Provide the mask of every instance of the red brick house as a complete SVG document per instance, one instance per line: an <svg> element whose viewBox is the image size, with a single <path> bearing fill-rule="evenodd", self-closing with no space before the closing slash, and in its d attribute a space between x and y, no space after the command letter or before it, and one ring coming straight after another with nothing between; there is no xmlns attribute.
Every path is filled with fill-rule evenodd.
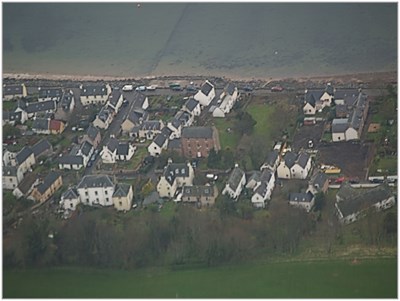
<svg viewBox="0 0 400 301"><path fill-rule="evenodd" d="M211 149L220 150L220 145L219 141L218 132L214 127L186 127L182 129L181 143L183 155L189 158L208 157L209 152Z"/></svg>

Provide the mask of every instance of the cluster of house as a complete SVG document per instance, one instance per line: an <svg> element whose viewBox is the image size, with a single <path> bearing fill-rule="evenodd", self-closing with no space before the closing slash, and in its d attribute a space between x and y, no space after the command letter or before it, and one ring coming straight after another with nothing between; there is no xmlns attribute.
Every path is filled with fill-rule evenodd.
<svg viewBox="0 0 400 301"><path fill-rule="evenodd" d="M359 140L365 123L368 112L369 104L367 96L359 90L354 89L340 90L336 90L328 83L324 90L306 90L305 97L305 102L303 108L303 112L305 116L304 121L304 125L311 125L316 123L316 113L322 111L325 107L329 107L335 104L335 117L332 122L332 141L336 142L341 141Z"/></svg>

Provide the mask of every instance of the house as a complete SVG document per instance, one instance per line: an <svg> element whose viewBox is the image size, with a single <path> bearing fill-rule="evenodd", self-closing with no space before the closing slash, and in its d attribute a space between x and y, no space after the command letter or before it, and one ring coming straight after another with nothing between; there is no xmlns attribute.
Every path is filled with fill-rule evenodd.
<svg viewBox="0 0 400 301"><path fill-rule="evenodd" d="M305 98L305 102L303 107L303 111L304 115L315 115L316 112L320 112L324 109L323 108L331 106L331 105L333 101L334 92L334 88L329 84L328 83L325 89L326 90L306 90Z"/></svg>
<svg viewBox="0 0 400 301"><path fill-rule="evenodd" d="M42 203L46 201L61 187L63 183L61 174L52 171L44 178L43 182L34 188L30 196L33 199Z"/></svg>
<svg viewBox="0 0 400 301"><path fill-rule="evenodd" d="M63 92L61 88L43 87L38 87L38 101L40 102L52 100L52 101L59 102L62 96Z"/></svg>
<svg viewBox="0 0 400 301"><path fill-rule="evenodd" d="M212 148L216 151L220 151L220 146L219 141L218 132L215 128L209 127L186 127L182 129L182 135L181 140L183 156L191 158L208 157L209 152Z"/></svg>
<svg viewBox="0 0 400 301"><path fill-rule="evenodd" d="M275 176L274 172L269 169L264 169L260 175L258 183L254 186L253 191L254 192L252 196L251 201L254 207L259 208L265 208L265 202L271 199L272 192L275 186Z"/></svg>
<svg viewBox="0 0 400 301"><path fill-rule="evenodd" d="M268 168L269 169L274 172L275 172L279 164L279 150L273 149L275 150L270 151L267 155L263 165L260 168L261 171Z"/></svg>
<svg viewBox="0 0 400 301"><path fill-rule="evenodd" d="M106 175L85 175L81 180L77 186L77 190L80 197L80 199L83 204L93 206L93 205L108 206L113 206L113 201L112 197L114 193L114 185L110 177Z"/></svg>
<svg viewBox="0 0 400 301"><path fill-rule="evenodd" d="M58 159L59 169L78 170L84 167L84 160L82 156L70 155L66 155L59 158Z"/></svg>
<svg viewBox="0 0 400 301"><path fill-rule="evenodd" d="M17 108L16 110L23 110L27 113L28 118L31 118L35 116L40 113L55 113L57 109L57 105L55 101L51 100L46 101L38 102L27 103L25 108L23 109L23 106Z"/></svg>
<svg viewBox="0 0 400 301"><path fill-rule="evenodd" d="M59 120L51 119L49 123L49 127L51 135L52 134L61 134L65 129L65 122L64 122L61 120Z"/></svg>
<svg viewBox="0 0 400 301"><path fill-rule="evenodd" d="M241 169L236 165L232 172L231 173L224 189L222 192L223 195L228 194L232 199L237 200L242 190L246 183L246 177L244 171Z"/></svg>
<svg viewBox="0 0 400 301"><path fill-rule="evenodd" d="M34 154L35 158L36 159L42 156L47 156L53 152L53 148L49 141L46 139L42 139L35 144L31 148Z"/></svg>
<svg viewBox="0 0 400 301"><path fill-rule="evenodd" d="M60 103L61 106L64 111L71 112L74 110L75 106L75 100L72 91L67 91L65 92L64 92L61 98Z"/></svg>
<svg viewBox="0 0 400 301"><path fill-rule="evenodd" d="M116 210L121 211L128 211L130 210L132 206L133 194L133 190L131 185L127 184L118 184L115 186L115 190L112 196L113 203Z"/></svg>
<svg viewBox="0 0 400 301"><path fill-rule="evenodd" d="M2 176L3 189L8 190L14 190L23 179L23 174L20 168L19 168L15 166L3 166Z"/></svg>
<svg viewBox="0 0 400 301"><path fill-rule="evenodd" d="M180 138L176 139L172 139L168 141L168 143L167 150L169 151L176 152L180 155L182 155L182 151L181 140Z"/></svg>
<svg viewBox="0 0 400 301"><path fill-rule="evenodd" d="M194 95L194 99L198 101L200 104L200 105L204 107L209 105L212 100L214 99L215 95L215 89L213 85L212 85L207 79L203 85L202 85L200 90Z"/></svg>
<svg viewBox="0 0 400 301"><path fill-rule="evenodd" d="M36 118L33 122L32 127L32 131L37 134L40 134L47 135L51 133L50 128L50 119L44 118Z"/></svg>
<svg viewBox="0 0 400 301"><path fill-rule="evenodd" d="M3 162L4 166L17 166L17 162L16 159L17 153L8 151L9 150L5 149L3 151Z"/></svg>
<svg viewBox="0 0 400 301"><path fill-rule="evenodd" d="M308 174L311 169L311 162L312 164L311 158L306 152L301 152L297 155L289 150L285 155L283 159L278 166L277 171L278 178L289 179L306 179Z"/></svg>
<svg viewBox="0 0 400 301"><path fill-rule="evenodd" d="M136 108L138 109L133 109L128 115L121 125L121 128L123 133L127 133L131 132L134 127L137 126L141 125L143 122L148 120L149 116L147 112L140 108Z"/></svg>
<svg viewBox="0 0 400 301"><path fill-rule="evenodd" d="M21 170L21 171L24 175L36 162L34 154L31 148L27 146L25 146L16 156L16 163Z"/></svg>
<svg viewBox="0 0 400 301"><path fill-rule="evenodd" d="M161 131L164 127L164 123L160 120L148 120L146 121L145 121L140 125L139 132L138 131L139 138L145 138L148 140L153 140L157 134L161 133Z"/></svg>
<svg viewBox="0 0 400 301"><path fill-rule="evenodd" d="M334 102L336 106L352 106L356 103L360 90L358 89L343 89L341 90L336 90L334 94Z"/></svg>
<svg viewBox="0 0 400 301"><path fill-rule="evenodd" d="M231 83L229 83L225 88L224 90L220 96L220 100L218 101L219 105L212 111L213 117L225 117L232 109L238 98L238 90L236 86Z"/></svg>
<svg viewBox="0 0 400 301"><path fill-rule="evenodd" d="M88 141L84 141L77 150L75 154L75 152L73 153L77 156L81 156L83 158L83 162L84 166L87 166L87 164L94 151L93 145L89 142ZM72 149L71 152L73 151Z"/></svg>
<svg viewBox="0 0 400 301"><path fill-rule="evenodd" d="M305 209L308 212L310 212L315 203L315 199L314 195L310 192L306 192L308 193L290 193L289 198L289 204L293 206Z"/></svg>
<svg viewBox="0 0 400 301"><path fill-rule="evenodd" d="M321 172L317 172L310 179L308 187L307 192L309 191L314 195L315 195L320 192L325 193L327 192L329 185L329 181L328 177L325 173Z"/></svg>
<svg viewBox="0 0 400 301"><path fill-rule="evenodd" d="M103 107L97 115L94 121L93 120L93 125L101 129L107 129L113 120L113 114L112 109L109 108L105 106L106 107Z"/></svg>
<svg viewBox="0 0 400 301"><path fill-rule="evenodd" d="M39 184L39 178L37 174L32 172L27 172L20 183L19 184L13 191L13 195L18 199L22 197L28 197L31 193L36 185Z"/></svg>
<svg viewBox="0 0 400 301"><path fill-rule="evenodd" d="M181 137L182 125L180 121L178 119L174 118L169 122L168 122L167 126L171 131L170 139L177 139Z"/></svg>
<svg viewBox="0 0 400 301"><path fill-rule="evenodd" d="M182 191L182 202L193 203L200 207L208 207L213 206L218 195L218 191L217 186L213 185L211 186L183 186Z"/></svg>
<svg viewBox="0 0 400 301"><path fill-rule="evenodd" d="M190 97L186 102L183 107L182 110L185 111L194 116L200 116L201 112L201 107L199 101L198 101L192 97Z"/></svg>
<svg viewBox="0 0 400 301"><path fill-rule="evenodd" d="M168 140L168 134L165 134L165 133L167 129L170 131L168 128L165 128L163 129L164 133L162 133L162 132L157 135L147 148L148 152L149 152L150 156L156 157L160 155L162 151L163 150L167 149L169 141Z"/></svg>
<svg viewBox="0 0 400 301"><path fill-rule="evenodd" d="M76 188L70 188L62 194L61 198L60 205L64 210L69 211L75 211L77 206L80 202L80 198Z"/></svg>
<svg viewBox="0 0 400 301"><path fill-rule="evenodd" d="M368 210L372 210L379 211L387 209L395 205L395 198L389 187L386 184L380 185L374 188L356 192L349 184L345 183L340 187L338 194L342 196L335 204L338 218L341 223L348 224L353 222L365 215Z"/></svg>
<svg viewBox="0 0 400 301"><path fill-rule="evenodd" d="M185 111L181 110L175 114L174 119L177 119L181 124L182 128L184 127L188 127L192 125L194 121L194 115L191 114Z"/></svg>
<svg viewBox="0 0 400 301"><path fill-rule="evenodd" d="M86 106L90 104L100 104L104 105L107 101L109 95L110 95L111 91L111 87L107 84L108 85L105 84L101 85L81 85L80 88L80 99L83 106Z"/></svg>
<svg viewBox="0 0 400 301"><path fill-rule="evenodd" d="M169 160L168 164L164 169L163 173L157 185L157 191L161 197L166 197L170 198L175 195L176 191L179 187L188 186L192 186L194 177L194 172L193 168L190 163L172 163L172 160Z"/></svg>
<svg viewBox="0 0 400 301"><path fill-rule="evenodd" d="M137 147L127 142L119 142L115 137L111 137L107 145L105 145L100 153L103 163L116 163L116 161L127 161L131 159Z"/></svg>
<svg viewBox="0 0 400 301"><path fill-rule="evenodd" d="M27 115L25 112L17 111L19 112L13 111L3 111L2 115L3 117L3 125L8 124L14 125L19 124L24 124L27 119Z"/></svg>
<svg viewBox="0 0 400 301"><path fill-rule="evenodd" d="M93 146L96 150L98 146L101 141L101 137L100 130L96 127L90 124L85 134L82 138L78 139L80 144L86 141L93 145Z"/></svg>
<svg viewBox="0 0 400 301"><path fill-rule="evenodd" d="M123 96L129 103L133 103L132 108L133 109L140 109L145 110L149 107L149 103L148 98L147 96L137 91L129 92L127 92L123 91Z"/></svg>
<svg viewBox="0 0 400 301"><path fill-rule="evenodd" d="M27 90L25 85L23 84L19 85L3 85L3 101L7 101L11 100L15 98L20 98L27 97Z"/></svg>
<svg viewBox="0 0 400 301"><path fill-rule="evenodd" d="M122 104L123 100L123 96L119 89L114 89L111 93L108 98L107 105L117 114Z"/></svg>

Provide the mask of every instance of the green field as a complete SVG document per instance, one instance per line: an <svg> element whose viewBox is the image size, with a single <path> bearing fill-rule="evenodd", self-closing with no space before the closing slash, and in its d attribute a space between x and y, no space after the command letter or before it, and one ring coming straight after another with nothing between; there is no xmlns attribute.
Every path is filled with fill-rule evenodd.
<svg viewBox="0 0 400 301"><path fill-rule="evenodd" d="M275 111L275 106L268 105L262 104L251 104L247 109L247 111L253 118L257 123L254 127L254 135L261 137L265 139L269 139L271 135L271 124L270 119L272 115Z"/></svg>
<svg viewBox="0 0 400 301"><path fill-rule="evenodd" d="M397 259L377 259L375 260L362 260L354 264L349 260L341 261L299 262L287 262L239 265L234 266L204 269L177 270L173 271L160 268L147 269L132 271L119 271L73 268L63 268L17 271L4 271L3 298L26 298L30 297L45 298L103 298L254 298L397 298Z"/></svg>

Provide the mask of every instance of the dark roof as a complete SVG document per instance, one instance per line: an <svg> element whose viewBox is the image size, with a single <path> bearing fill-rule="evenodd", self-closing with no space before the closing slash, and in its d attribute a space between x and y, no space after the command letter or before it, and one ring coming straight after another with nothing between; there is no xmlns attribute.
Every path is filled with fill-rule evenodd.
<svg viewBox="0 0 400 301"><path fill-rule="evenodd" d="M42 194L55 182L56 182L59 177L61 177L61 175L59 173L51 171L45 178L43 182L39 185L37 187L38 192L41 194Z"/></svg>
<svg viewBox="0 0 400 301"><path fill-rule="evenodd" d="M38 118L34 120L32 125L32 129L43 130L49 130L50 120L42 118Z"/></svg>
<svg viewBox="0 0 400 301"><path fill-rule="evenodd" d="M113 187L114 185L110 177L106 175L87 175L82 178L82 179L79 184L78 183L77 189L81 188L85 188L104 187Z"/></svg>
<svg viewBox="0 0 400 301"><path fill-rule="evenodd" d="M142 204L145 205L147 205L158 202L160 199L159 193L157 191L153 191L153 192L149 194L149 195L145 197Z"/></svg>
<svg viewBox="0 0 400 301"><path fill-rule="evenodd" d="M144 103L146 99L146 95L143 94L137 91L132 91L134 92L123 92L124 98L128 100L130 103L133 102L133 104L132 108L134 109L138 108L142 108Z"/></svg>
<svg viewBox="0 0 400 301"><path fill-rule="evenodd" d="M321 98L325 91L321 90L316 90L318 91L307 91L305 98L306 102L310 104L314 107L315 107L316 102Z"/></svg>
<svg viewBox="0 0 400 301"><path fill-rule="evenodd" d="M162 134L168 138L169 138L172 133L172 130L170 128L166 127L164 127L161 132L161 134Z"/></svg>
<svg viewBox="0 0 400 301"><path fill-rule="evenodd" d="M70 155L66 155L59 158L58 157L58 162L61 164L68 164L83 165L83 157L81 156Z"/></svg>
<svg viewBox="0 0 400 301"><path fill-rule="evenodd" d="M267 164L270 166L273 166L276 162L279 156L279 151L277 150L273 150L271 151L267 154L267 156L265 162Z"/></svg>
<svg viewBox="0 0 400 301"><path fill-rule="evenodd" d="M9 177L13 176L13 177L17 175L17 167L15 166L3 166L3 168L2 175L5 176L9 176Z"/></svg>
<svg viewBox="0 0 400 301"><path fill-rule="evenodd" d="M60 100L61 106L65 109L69 109L71 103L73 98L73 95L69 92L64 92L61 98L61 102Z"/></svg>
<svg viewBox="0 0 400 301"><path fill-rule="evenodd" d="M332 85L331 84L327 84L325 89L325 93L326 91L329 95L333 96L334 94L334 89Z"/></svg>
<svg viewBox="0 0 400 301"><path fill-rule="evenodd" d="M82 93L79 95L84 96L92 96L96 95L96 96L100 95L102 96L107 95L107 88L105 84L101 85L83 86L82 85L80 92Z"/></svg>
<svg viewBox="0 0 400 301"><path fill-rule="evenodd" d="M158 120L147 120L143 122L141 126L141 130L157 130L161 130L161 122Z"/></svg>
<svg viewBox="0 0 400 301"><path fill-rule="evenodd" d="M235 191L237 188L244 174L245 174L243 170L238 167L235 167L231 173L228 180L228 184L231 189Z"/></svg>
<svg viewBox="0 0 400 301"><path fill-rule="evenodd" d="M102 108L98 114L97 118L104 122L107 122L105 121L109 118L110 112L110 111L108 107L105 106L103 107Z"/></svg>
<svg viewBox="0 0 400 301"><path fill-rule="evenodd" d="M337 99L341 99L352 98L356 98L359 93L360 92L356 89L343 89L341 90L336 90L334 94L334 98Z"/></svg>
<svg viewBox="0 0 400 301"><path fill-rule="evenodd" d="M311 202L313 198L313 194L310 192L306 192L308 193L290 193L290 194L289 198L290 202L303 202L307 203Z"/></svg>
<svg viewBox="0 0 400 301"><path fill-rule="evenodd" d="M328 180L328 178L326 174L321 172L319 172L313 176L310 184L314 187L321 189Z"/></svg>
<svg viewBox="0 0 400 301"><path fill-rule="evenodd" d="M60 88L38 87L39 94L39 98L60 98L62 95L62 89Z"/></svg>
<svg viewBox="0 0 400 301"><path fill-rule="evenodd" d="M271 179L273 173L271 173L273 172L267 169L266 169L261 173L260 180L264 183L268 183Z"/></svg>
<svg viewBox="0 0 400 301"><path fill-rule="evenodd" d="M33 155L32 149L30 147L26 146L17 154L16 159L16 160L18 164L19 165L25 161L32 153Z"/></svg>
<svg viewBox="0 0 400 301"><path fill-rule="evenodd" d="M80 149L82 154L85 154L83 155L88 156L93 147L93 145L87 141L84 141L81 146Z"/></svg>
<svg viewBox="0 0 400 301"><path fill-rule="evenodd" d="M191 97L192 98L189 98L185 104L185 106L191 113L194 110L199 103L198 101Z"/></svg>
<svg viewBox="0 0 400 301"><path fill-rule="evenodd" d="M291 168L296 162L296 158L297 158L296 154L290 151L289 151L285 154L284 158L285 164L288 168Z"/></svg>
<svg viewBox="0 0 400 301"><path fill-rule="evenodd" d="M129 149L129 143L119 143L117 147L117 155L128 155Z"/></svg>
<svg viewBox="0 0 400 301"><path fill-rule="evenodd" d="M121 91L119 90L113 90L109 96L108 99L109 103L115 107L117 105L118 101L119 100L121 95Z"/></svg>
<svg viewBox="0 0 400 301"><path fill-rule="evenodd" d="M176 177L188 177L189 175L189 168L187 164L183 163L169 163L164 170L163 175L168 182L172 185Z"/></svg>
<svg viewBox="0 0 400 301"><path fill-rule="evenodd" d="M26 110L27 106L27 102L21 99L20 99L18 100L17 101L17 108L22 108L20 109Z"/></svg>
<svg viewBox="0 0 400 301"><path fill-rule="evenodd" d="M392 196L393 195L389 188L385 185L380 185L371 189L365 190L359 193L355 196L346 198L343 202L338 202L337 204L344 217L345 217L351 214L356 213L365 209Z"/></svg>
<svg viewBox="0 0 400 301"><path fill-rule="evenodd" d="M112 197L126 197L128 194L131 187L129 184L120 183L122 184L116 184L115 190Z"/></svg>
<svg viewBox="0 0 400 301"><path fill-rule="evenodd" d="M26 111L27 113L31 113L42 112L50 110L55 110L56 108L56 102L52 100L47 100L49 101L37 102L31 103L27 103Z"/></svg>
<svg viewBox="0 0 400 301"><path fill-rule="evenodd" d="M297 160L297 164L301 166L303 169L306 166L308 161L310 157L307 153L303 152L301 152L298 156Z"/></svg>
<svg viewBox="0 0 400 301"><path fill-rule="evenodd" d="M228 83L228 84L225 89L226 91L229 95L233 95L233 94L235 91L235 85L232 83Z"/></svg>
<svg viewBox="0 0 400 301"><path fill-rule="evenodd" d="M201 91L204 95L208 96L211 91L213 88L213 86L207 81L202 85L201 90Z"/></svg>
<svg viewBox="0 0 400 301"><path fill-rule="evenodd" d="M260 182L261 174L261 172L259 171L254 171L251 175L249 179L247 181L248 183L253 180L257 182Z"/></svg>
<svg viewBox="0 0 400 301"><path fill-rule="evenodd" d="M340 118L338 119L333 119L332 124L332 133L342 133L346 131L348 127L348 119Z"/></svg>
<svg viewBox="0 0 400 301"><path fill-rule="evenodd" d="M24 196L25 195L26 195L32 187L38 178L37 174L32 172L27 172L24 176L23 180L21 182L18 186L18 188Z"/></svg>
<svg viewBox="0 0 400 301"><path fill-rule="evenodd" d="M91 139L93 142L97 136L100 132L100 130L91 124L90 124L88 128L86 133L89 139Z"/></svg>
<svg viewBox="0 0 400 301"><path fill-rule="evenodd" d="M197 186L184 186L182 189L182 196L185 197L192 197L190 196L199 197L207 197L214 196L215 192L214 186L207 186L199 185Z"/></svg>
<svg viewBox="0 0 400 301"><path fill-rule="evenodd" d="M162 147L167 139L169 138L167 137L161 133L159 133L159 135L158 133L153 141L154 143L160 147Z"/></svg>
<svg viewBox="0 0 400 301"><path fill-rule="evenodd" d="M189 119L190 121L191 116L188 112L184 111L181 111L181 110L176 113L174 118L178 119L181 123L183 125L185 125L188 121Z"/></svg>
<svg viewBox="0 0 400 301"><path fill-rule="evenodd" d="M181 139L179 138L175 139L173 139L168 142L168 149L181 149Z"/></svg>
<svg viewBox="0 0 400 301"><path fill-rule="evenodd" d="M129 114L127 118L129 120L133 123L135 124L139 124L141 122L139 121L147 120L148 118L148 113L140 108L135 108L137 109L132 110Z"/></svg>
<svg viewBox="0 0 400 301"><path fill-rule="evenodd" d="M65 199L75 199L79 198L79 195L76 189L74 188L70 188L62 194L62 198Z"/></svg>
<svg viewBox="0 0 400 301"><path fill-rule="evenodd" d="M178 119L174 118L173 118L171 122L170 122L173 127L177 129L178 129L181 124L181 123Z"/></svg>
<svg viewBox="0 0 400 301"><path fill-rule="evenodd" d="M23 93L23 86L21 85L4 85L3 88L3 94L4 96L9 95L22 95Z"/></svg>
<svg viewBox="0 0 400 301"><path fill-rule="evenodd" d="M52 146L48 140L46 139L42 139L34 145L32 146L32 150L35 156L36 157L40 156L40 155L49 150L51 151L52 150Z"/></svg>
<svg viewBox="0 0 400 301"><path fill-rule="evenodd" d="M262 196L263 197L267 194L268 190L268 186L266 182L262 182L255 190L254 193L256 193Z"/></svg>
<svg viewBox="0 0 400 301"><path fill-rule="evenodd" d="M211 127L184 127L182 131L182 137L185 138L199 138L212 139L213 135L213 131Z"/></svg>
<svg viewBox="0 0 400 301"><path fill-rule="evenodd" d="M21 121L22 117L22 112L8 111L3 111L3 120L14 121Z"/></svg>
<svg viewBox="0 0 400 301"><path fill-rule="evenodd" d="M118 143L118 141L115 137L111 137L108 143L107 144L107 148L112 152L113 152L117 149L119 141Z"/></svg>
<svg viewBox="0 0 400 301"><path fill-rule="evenodd" d="M342 200L354 198L358 196L360 192L360 190L355 189L351 187L350 183L346 182L344 182L340 187L336 195L337 201L338 199Z"/></svg>
<svg viewBox="0 0 400 301"><path fill-rule="evenodd" d="M336 113L337 117L339 115L341 116L346 115L348 114L348 110L346 105L336 105L335 110L336 108Z"/></svg>

